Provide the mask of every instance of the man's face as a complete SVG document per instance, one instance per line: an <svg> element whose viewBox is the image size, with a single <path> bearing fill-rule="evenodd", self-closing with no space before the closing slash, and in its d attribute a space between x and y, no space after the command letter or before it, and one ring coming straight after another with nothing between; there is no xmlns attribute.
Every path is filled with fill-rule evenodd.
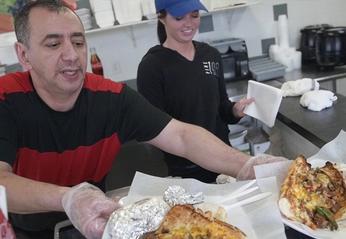
<svg viewBox="0 0 346 239"><path fill-rule="evenodd" d="M65 97L75 93L78 94L83 85L84 77L87 65L87 47L85 39L83 27L76 15L69 10L65 12L51 12L42 8L32 9L32 11L29 16L30 32L29 42L27 47L23 46L25 53L25 57L27 61L25 68L30 71L35 87L38 90L44 91L52 97L61 96Z"/></svg>

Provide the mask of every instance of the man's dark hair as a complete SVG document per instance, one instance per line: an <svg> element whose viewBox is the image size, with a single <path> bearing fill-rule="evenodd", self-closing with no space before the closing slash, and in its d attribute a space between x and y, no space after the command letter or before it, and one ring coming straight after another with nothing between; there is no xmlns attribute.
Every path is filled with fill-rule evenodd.
<svg viewBox="0 0 346 239"><path fill-rule="evenodd" d="M35 1L29 0L28 3L21 8L15 16L14 23L16 37L18 42L20 42L29 47L30 26L29 21L29 15L32 9L39 8L47 9L48 11L57 12L57 13L68 10L68 7L60 0L37 0ZM42 19L43 21L46 19Z"/></svg>

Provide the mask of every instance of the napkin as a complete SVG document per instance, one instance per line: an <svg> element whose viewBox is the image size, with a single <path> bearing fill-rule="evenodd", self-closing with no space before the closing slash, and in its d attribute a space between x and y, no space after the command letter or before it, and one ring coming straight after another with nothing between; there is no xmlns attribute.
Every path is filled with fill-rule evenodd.
<svg viewBox="0 0 346 239"><path fill-rule="evenodd" d="M255 81L249 80L248 83L247 99L252 97L256 100L245 108L244 113L261 121L269 127L273 127L275 122L276 116L277 115L282 98L282 92L280 89L261 83Z"/></svg>
<svg viewBox="0 0 346 239"><path fill-rule="evenodd" d="M246 233L248 239L286 239L283 225L278 207L276 205L278 191L277 191L276 177L258 179L256 182L259 187L261 192L272 192L272 194L269 198L246 205L232 208L227 211L227 222L239 228ZM178 185L182 187L189 193L194 194L201 192L204 194L206 203L214 203L222 199L246 184L250 181L242 181L233 183L219 184L206 184L194 179L162 178L148 175L138 172L137 171L131 185L128 196L124 200L125 206L139 200L150 197L161 196L168 186L174 185Z"/></svg>
<svg viewBox="0 0 346 239"><path fill-rule="evenodd" d="M333 92L326 90L319 90L315 91L311 91L304 93L304 94L300 99L300 103L303 107L307 107L309 110L314 111L320 111L324 109L332 106L333 102L333 101L337 100L337 96L335 96Z"/></svg>

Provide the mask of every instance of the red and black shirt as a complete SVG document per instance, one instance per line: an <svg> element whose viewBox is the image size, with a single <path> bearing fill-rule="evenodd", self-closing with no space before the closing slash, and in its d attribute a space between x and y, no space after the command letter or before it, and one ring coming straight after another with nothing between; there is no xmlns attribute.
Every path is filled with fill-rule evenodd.
<svg viewBox="0 0 346 239"><path fill-rule="evenodd" d="M10 74L0 78L0 160L9 163L13 168L15 174L35 180L67 186L74 185L84 181L97 183L102 181L109 170L113 161L119 150L121 144L129 140L147 141L158 135L172 118L151 105L134 91L124 85L87 72L83 88L73 108L67 112L57 112L48 107L40 98L33 87L29 72Z"/></svg>

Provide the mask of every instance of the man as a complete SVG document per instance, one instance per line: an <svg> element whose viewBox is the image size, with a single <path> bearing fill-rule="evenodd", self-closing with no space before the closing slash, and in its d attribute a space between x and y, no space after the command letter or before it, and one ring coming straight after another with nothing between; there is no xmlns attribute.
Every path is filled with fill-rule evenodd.
<svg viewBox="0 0 346 239"><path fill-rule="evenodd" d="M83 26L75 13L58 1L37 0L26 5L15 18L15 29L18 42L15 47L19 61L25 71L6 75L0 78L0 183L6 187L11 221L16 230L26 234L26 238L53 238L52 229L56 222L63 220L67 215L76 228L88 238L100 238L110 213L120 206L108 198L97 187L104 189L104 179L122 143L132 139L147 142L163 150L186 158L212 171L234 176L253 177L252 167L256 160L249 160L249 156L228 146L202 128L177 121L151 105L136 93L126 86L86 72L87 64L87 47ZM277 160L274 156L271 160Z"/></svg>

